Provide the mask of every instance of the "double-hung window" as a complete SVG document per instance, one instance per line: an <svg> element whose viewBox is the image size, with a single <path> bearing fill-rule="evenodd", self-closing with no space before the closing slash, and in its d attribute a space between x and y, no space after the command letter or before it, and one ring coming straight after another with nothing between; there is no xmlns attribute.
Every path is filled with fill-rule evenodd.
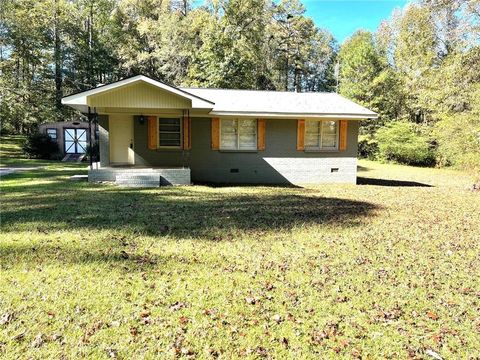
<svg viewBox="0 0 480 360"><path fill-rule="evenodd" d="M307 120L305 128L305 148L308 150L338 150L338 134L339 130L338 121L312 120Z"/></svg>
<svg viewBox="0 0 480 360"><path fill-rule="evenodd" d="M166 148L181 148L181 138L182 137L181 130L181 118L163 118L159 117L158 120L158 128L159 132L158 141L158 146Z"/></svg>
<svg viewBox="0 0 480 360"><path fill-rule="evenodd" d="M46 130L47 134L51 139L56 141L57 139L57 129L53 128L49 128Z"/></svg>
<svg viewBox="0 0 480 360"><path fill-rule="evenodd" d="M227 150L257 150L257 121L253 119L222 119L220 127L221 128L220 145L220 149Z"/></svg>

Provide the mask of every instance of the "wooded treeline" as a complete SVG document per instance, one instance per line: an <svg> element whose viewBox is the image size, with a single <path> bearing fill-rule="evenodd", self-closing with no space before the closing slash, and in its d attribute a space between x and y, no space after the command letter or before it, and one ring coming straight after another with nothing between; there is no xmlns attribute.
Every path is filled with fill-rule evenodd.
<svg viewBox="0 0 480 360"><path fill-rule="evenodd" d="M383 23L375 33L359 31L340 46L328 30L319 28L305 14L305 7L297 0L209 0L199 7L189 0L0 0L0 112L2 132L29 133L41 122L69 119L77 115L60 104L61 96L141 73L175 85L211 87L303 91L336 91L335 64L339 64L339 91L346 96L378 112L381 120L364 124L362 146L367 155L377 152L375 135L379 127L388 127L400 120L408 124L408 129L434 152L437 163L461 165L465 167L478 166L480 147L480 0L421 0L393 13L391 18ZM402 129L397 135L408 136Z"/></svg>
<svg viewBox="0 0 480 360"><path fill-rule="evenodd" d="M40 121L63 119L70 113L60 105L61 97L72 92L86 89L132 75L143 74L176 85L253 89L269 89L307 91L332 91L334 86L333 69L337 46L331 34L316 27L312 20L304 16L305 8L296 0L286 0L277 4L264 0L245 0L207 1L205 5L194 8L190 0L76 0L2 0L1 50L2 94L1 118L11 124L12 130L18 132L26 131Z"/></svg>
<svg viewBox="0 0 480 360"><path fill-rule="evenodd" d="M393 12L392 17L382 23L374 34L361 31L357 32L341 46L338 57L341 66L340 93L380 113L380 120L363 125L364 136L360 144L367 154L375 146L392 148L397 143L407 155L404 162L410 163L446 165L453 164L480 173L480 0L424 0ZM429 144L427 148L421 148L421 142ZM407 122L399 124L395 121Z"/></svg>

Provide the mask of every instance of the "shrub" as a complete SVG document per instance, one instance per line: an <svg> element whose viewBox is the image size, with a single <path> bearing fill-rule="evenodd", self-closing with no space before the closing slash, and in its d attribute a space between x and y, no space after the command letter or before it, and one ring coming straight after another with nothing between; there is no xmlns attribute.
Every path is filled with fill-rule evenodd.
<svg viewBox="0 0 480 360"><path fill-rule="evenodd" d="M411 165L430 166L435 164L435 153L429 144L429 138L416 132L412 124L404 122L394 122L378 130L376 134L376 140L378 141L379 157L385 160Z"/></svg>
<svg viewBox="0 0 480 360"><path fill-rule="evenodd" d="M447 116L437 123L435 127L435 132L439 142L439 152L442 162L447 165L451 165L469 172L480 180L480 114L465 114Z"/></svg>
<svg viewBox="0 0 480 360"><path fill-rule="evenodd" d="M51 159L60 152L57 143L53 140L46 134L34 133L28 136L23 146L23 150L26 155L31 158Z"/></svg>
<svg viewBox="0 0 480 360"><path fill-rule="evenodd" d="M358 147L358 154L360 158L366 158L372 160L376 159L377 158L378 152L378 142L371 134L367 134L365 135L361 135L359 136Z"/></svg>

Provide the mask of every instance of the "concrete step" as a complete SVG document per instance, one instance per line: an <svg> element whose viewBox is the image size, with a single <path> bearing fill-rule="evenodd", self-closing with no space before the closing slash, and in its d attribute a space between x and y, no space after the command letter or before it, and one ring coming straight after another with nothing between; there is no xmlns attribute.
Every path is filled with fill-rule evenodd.
<svg viewBox="0 0 480 360"><path fill-rule="evenodd" d="M160 187L160 174L156 173L122 173L122 174L116 174L115 185L134 187Z"/></svg>
<svg viewBox="0 0 480 360"><path fill-rule="evenodd" d="M64 158L61 160L64 162L82 162L86 155L87 154L66 154Z"/></svg>

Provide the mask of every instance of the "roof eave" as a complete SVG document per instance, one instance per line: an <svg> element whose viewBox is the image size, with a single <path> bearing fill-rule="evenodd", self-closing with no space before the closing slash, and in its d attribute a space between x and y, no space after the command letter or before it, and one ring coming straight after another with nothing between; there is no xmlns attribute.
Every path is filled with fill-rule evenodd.
<svg viewBox="0 0 480 360"><path fill-rule="evenodd" d="M369 114L338 113L293 113L271 112L251 112L233 111L229 111L213 110L208 114L214 116L237 116L246 117L269 118L297 119L308 118L331 118L335 119L356 120L373 120L378 118L378 114L373 113Z"/></svg>

